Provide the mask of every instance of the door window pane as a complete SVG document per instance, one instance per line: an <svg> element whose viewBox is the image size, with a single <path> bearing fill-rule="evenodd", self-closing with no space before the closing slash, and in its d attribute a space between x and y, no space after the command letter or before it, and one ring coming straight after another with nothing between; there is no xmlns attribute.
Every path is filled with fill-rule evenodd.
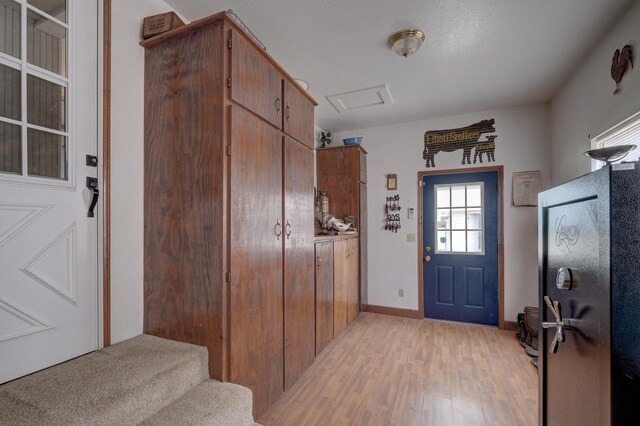
<svg viewBox="0 0 640 426"><path fill-rule="evenodd" d="M482 231L467 231L467 252L474 253L481 253L483 244L482 243Z"/></svg>
<svg viewBox="0 0 640 426"><path fill-rule="evenodd" d="M66 62L67 56L67 30L58 24L30 10L28 13L27 26L27 58L29 63L53 72L62 76L66 76L67 72Z"/></svg>
<svg viewBox="0 0 640 426"><path fill-rule="evenodd" d="M438 252L447 252L451 251L450 244L450 231L438 231L437 233L436 250Z"/></svg>
<svg viewBox="0 0 640 426"><path fill-rule="evenodd" d="M457 252L466 252L466 231L452 231L451 236L452 244L451 242L452 251Z"/></svg>
<svg viewBox="0 0 640 426"><path fill-rule="evenodd" d="M36 176L60 179L67 179L67 156L66 137L33 129L28 129L28 172L30 176Z"/></svg>
<svg viewBox="0 0 640 426"><path fill-rule="evenodd" d="M465 209L463 208L461 209L452 209L452 229L464 230L466 227L466 222Z"/></svg>
<svg viewBox="0 0 640 426"><path fill-rule="evenodd" d="M467 206L482 206L482 199L481 195L482 193L482 189L481 185L467 185Z"/></svg>
<svg viewBox="0 0 640 426"><path fill-rule="evenodd" d="M66 0L28 0L28 4L29 4L44 12L53 17L63 22L67 23L67 9Z"/></svg>
<svg viewBox="0 0 640 426"><path fill-rule="evenodd" d="M436 187L436 196L437 208L450 207L450 187L446 186L448 187Z"/></svg>
<svg viewBox="0 0 640 426"><path fill-rule="evenodd" d="M450 217L450 209L438 209L437 211L436 226L437 229L449 229L451 228Z"/></svg>
<svg viewBox="0 0 640 426"><path fill-rule="evenodd" d="M466 229L482 229L482 215L481 208L467 208L467 224Z"/></svg>
<svg viewBox="0 0 640 426"><path fill-rule="evenodd" d="M11 56L20 59L21 46L20 42L21 36L21 28L20 5L10 0L0 0L0 52Z"/></svg>
<svg viewBox="0 0 640 426"><path fill-rule="evenodd" d="M20 71L0 64L0 116L6 118L17 120L21 120L21 75Z"/></svg>
<svg viewBox="0 0 640 426"><path fill-rule="evenodd" d="M4 122L0 122L0 172L5 173L12 173L19 174L22 172L21 139L21 127L16 125L11 124Z"/></svg>
<svg viewBox="0 0 640 426"><path fill-rule="evenodd" d="M62 86L56 84L39 78L29 74L27 89L27 114L28 122L42 127L45 127L60 131L66 131L66 89Z"/></svg>
<svg viewBox="0 0 640 426"><path fill-rule="evenodd" d="M452 186L451 189L451 203L452 207L464 207L466 203L465 200L465 186Z"/></svg>

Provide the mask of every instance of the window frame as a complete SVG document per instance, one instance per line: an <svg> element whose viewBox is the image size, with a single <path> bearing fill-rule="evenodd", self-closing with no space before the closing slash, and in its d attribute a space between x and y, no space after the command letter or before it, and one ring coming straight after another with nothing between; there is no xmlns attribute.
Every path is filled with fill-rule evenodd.
<svg viewBox="0 0 640 426"><path fill-rule="evenodd" d="M478 182L469 182L457 183L437 184L433 185L433 193L434 201L433 212L434 218L433 222L434 232L434 254L441 255L457 255L484 256L486 247L485 240L486 233L485 212L485 193L484 182L480 181ZM452 239L452 231L465 231L465 245L466 251L454 251L452 241L451 242L451 250L445 251L439 250L438 245L438 232L446 231L448 236ZM465 190L465 194L464 207L452 207L452 188L457 186L464 186ZM481 250L477 252L469 252L468 235L469 231L479 231L481 234ZM452 210L465 208L465 228L453 228ZM472 205L467 204L469 186L480 186L480 206ZM480 228L468 228L468 210L480 208ZM438 210L445 210L449 210L450 224L450 228L446 229L438 228ZM437 196L438 188L449 188L449 207L439 207Z"/></svg>
<svg viewBox="0 0 640 426"><path fill-rule="evenodd" d="M613 145L607 145L607 141L628 131L632 128L637 127L640 129L640 111L615 125L591 139L591 150ZM591 159L591 172L595 171L605 166L605 162ZM630 152L636 154L640 153L640 130L638 130L639 139L636 144L639 146ZM619 164L628 160L627 157L613 162L610 164Z"/></svg>
<svg viewBox="0 0 640 426"><path fill-rule="evenodd" d="M27 0L9 0L19 5L20 9L20 58L16 58L10 55L0 52L0 64L16 70L20 72L21 114L20 121L0 116L0 122L16 125L21 127L21 174L0 172L0 181L7 183L51 186L63 189L74 189L76 185L75 160L75 141L73 136L75 123L74 104L75 89L74 85L75 69L74 38L75 16L74 10L75 0L66 0L66 23L29 4ZM27 26L28 12L34 13L64 28L67 34L66 59L66 77L37 66L28 62L28 41ZM28 123L28 100L27 96L28 74L61 86L66 89L65 107L66 125L66 131L61 131ZM28 129L36 130L66 138L66 157L67 175L66 179L41 176L29 175L28 166Z"/></svg>

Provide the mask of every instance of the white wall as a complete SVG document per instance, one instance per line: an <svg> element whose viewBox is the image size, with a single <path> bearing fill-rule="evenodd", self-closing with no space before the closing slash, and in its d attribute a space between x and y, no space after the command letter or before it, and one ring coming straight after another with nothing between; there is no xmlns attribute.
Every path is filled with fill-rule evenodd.
<svg viewBox="0 0 640 426"><path fill-rule="evenodd" d="M554 98L551 104L551 135L552 181L555 185L590 172L590 160L582 154L590 148L590 140L640 110L640 1L636 3L611 30L585 61L576 67L575 74ZM620 49L627 44L632 44L635 58L635 69L629 69L622 81L621 92L614 96L615 83L610 76L611 61L615 50Z"/></svg>
<svg viewBox="0 0 640 426"><path fill-rule="evenodd" d="M144 50L139 44L143 17L174 10L162 0L112 0L112 113L111 135L112 141L111 204L111 338L114 343L139 335L143 329L143 170L144 78Z"/></svg>
<svg viewBox="0 0 640 426"><path fill-rule="evenodd" d="M537 209L532 207L513 207L511 199L511 174L517 171L541 170L543 179L543 187L547 188L550 180L549 149L549 110L547 105L535 105L502 110L488 111L335 134L334 143L340 143L344 137L363 136L363 146L368 152L368 246L369 260L368 304L374 305L418 310L418 273L417 242L407 242L407 233L418 234L417 221L418 171L428 170L422 157L424 131L466 126L481 120L494 118L497 137L496 162L487 165L504 165L505 179L504 185L505 289L505 319L513 321L525 305L537 306L538 283L537 270ZM397 174L402 210L402 231L396 234L383 230L385 196L392 192L386 190L386 176L389 172ZM462 151L451 153L441 153L435 156L436 170L469 167L461 165ZM408 220L406 213L409 207L415 208L414 220ZM404 298L397 297L399 288L404 289Z"/></svg>

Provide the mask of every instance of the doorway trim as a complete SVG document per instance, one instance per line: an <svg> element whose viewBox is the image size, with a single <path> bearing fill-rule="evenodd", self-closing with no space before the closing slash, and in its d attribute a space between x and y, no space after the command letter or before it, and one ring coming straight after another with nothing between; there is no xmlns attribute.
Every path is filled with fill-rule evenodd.
<svg viewBox="0 0 640 426"><path fill-rule="evenodd" d="M102 278L102 341L101 347L108 347L111 343L111 277L110 273L111 247L110 194L111 159L111 4L112 0L101 0L102 6L102 26L101 30L102 44L102 55L98 56L102 63L98 68L102 78L101 103L99 99L99 106L102 110L102 120L100 124L102 136L99 140L102 146L101 154L102 166L102 226L102 242L101 246L102 252Z"/></svg>
<svg viewBox="0 0 640 426"><path fill-rule="evenodd" d="M422 181L425 176L485 172L497 172L498 180L498 277L499 294L498 309L499 318L498 325L499 329L505 329L504 312L504 198L503 194L504 176L504 166L501 165L497 166L479 167L459 169L452 169L429 171L418 171L418 245L417 249L418 269L418 297L420 318L424 318L424 282L422 257L423 237L423 192Z"/></svg>

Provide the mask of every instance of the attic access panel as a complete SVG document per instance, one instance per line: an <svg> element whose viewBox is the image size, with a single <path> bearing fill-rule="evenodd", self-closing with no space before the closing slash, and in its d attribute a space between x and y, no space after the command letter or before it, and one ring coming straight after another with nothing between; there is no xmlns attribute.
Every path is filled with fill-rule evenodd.
<svg viewBox="0 0 640 426"><path fill-rule="evenodd" d="M365 108L378 105L393 104L393 100L386 85L381 85L373 87L355 90L327 96L328 100L340 114L348 110Z"/></svg>

